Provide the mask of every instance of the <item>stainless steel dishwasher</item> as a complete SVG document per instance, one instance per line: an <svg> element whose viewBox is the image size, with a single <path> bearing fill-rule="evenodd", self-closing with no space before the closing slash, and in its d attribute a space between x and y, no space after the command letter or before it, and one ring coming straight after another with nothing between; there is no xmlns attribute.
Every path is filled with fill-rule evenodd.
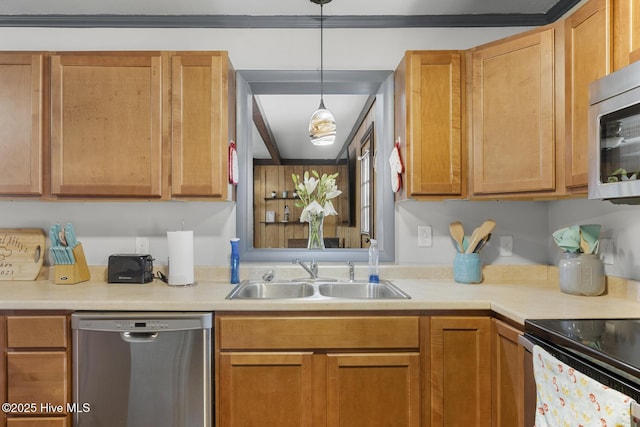
<svg viewBox="0 0 640 427"><path fill-rule="evenodd" d="M73 338L73 391L74 403L78 409L74 414L74 427L208 427L212 425L212 354L211 349L212 313L105 313L87 312L73 314L71 319Z"/></svg>

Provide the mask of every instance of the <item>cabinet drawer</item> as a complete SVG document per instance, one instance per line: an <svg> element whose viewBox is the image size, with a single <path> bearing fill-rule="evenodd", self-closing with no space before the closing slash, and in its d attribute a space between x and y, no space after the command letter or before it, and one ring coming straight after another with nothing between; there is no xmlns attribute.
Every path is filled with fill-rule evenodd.
<svg viewBox="0 0 640 427"><path fill-rule="evenodd" d="M64 427L68 426L66 417L57 417L35 418L32 417L28 418L7 418L7 427Z"/></svg>
<svg viewBox="0 0 640 427"><path fill-rule="evenodd" d="M7 319L7 344L9 348L66 348L68 344L67 335L67 321L65 316L9 316Z"/></svg>
<svg viewBox="0 0 640 427"><path fill-rule="evenodd" d="M224 316L219 318L220 349L293 349L297 348L312 349L343 349L348 348L369 349L373 348L406 349L419 347L419 316L322 317L258 317Z"/></svg>
<svg viewBox="0 0 640 427"><path fill-rule="evenodd" d="M49 403L53 405L63 405L66 413L68 360L65 352L7 352L7 401L16 403L35 402L39 412L41 403Z"/></svg>

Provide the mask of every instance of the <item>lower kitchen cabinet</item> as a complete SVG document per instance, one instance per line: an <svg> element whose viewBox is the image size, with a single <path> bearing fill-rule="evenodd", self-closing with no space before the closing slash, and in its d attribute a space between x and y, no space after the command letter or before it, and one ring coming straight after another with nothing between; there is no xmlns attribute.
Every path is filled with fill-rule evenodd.
<svg viewBox="0 0 640 427"><path fill-rule="evenodd" d="M220 389L218 410L220 426L269 426L296 427L313 425L314 354L306 352L250 352L244 353L222 352L219 359Z"/></svg>
<svg viewBox="0 0 640 427"><path fill-rule="evenodd" d="M329 426L348 426L352 427L376 425L381 426L420 426L420 407L421 403L420 390L421 383L420 370L420 354L417 352L403 353L327 354L327 413Z"/></svg>
<svg viewBox="0 0 640 427"><path fill-rule="evenodd" d="M420 426L421 391L420 320L419 316L259 316L223 316L216 317L217 343L216 367L218 378L216 417L218 426L369 426L373 425Z"/></svg>
<svg viewBox="0 0 640 427"><path fill-rule="evenodd" d="M3 358L2 362L4 374L2 388L3 401L13 405L15 410L7 412L3 411L0 426L61 427L71 425L66 405L70 402L71 393L70 388L70 334L67 315L63 314L46 315L34 314L16 314L12 313L2 317L2 338Z"/></svg>
<svg viewBox="0 0 640 427"><path fill-rule="evenodd" d="M492 322L493 332L493 368L494 372L493 387L493 427L522 427L534 425L536 393L532 367L532 356L518 342L518 338L523 332L503 322L493 318Z"/></svg>
<svg viewBox="0 0 640 427"><path fill-rule="evenodd" d="M48 418L12 418L7 421L7 427L64 427L68 426L66 417Z"/></svg>
<svg viewBox="0 0 640 427"><path fill-rule="evenodd" d="M460 315L326 315L289 315L285 313L258 315L220 314L216 316L216 426L338 426L519 427L533 425L535 413L535 384L533 379L531 355L518 344L520 330L482 313L466 314L460 311Z"/></svg>
<svg viewBox="0 0 640 427"><path fill-rule="evenodd" d="M493 347L494 379L493 406L493 426L516 427L524 427L524 418L523 414L524 404L524 348L519 345L517 340L521 332L503 322L494 319L492 322L494 343Z"/></svg>
<svg viewBox="0 0 640 427"><path fill-rule="evenodd" d="M492 387L491 364L491 318L482 316L476 317L447 317L433 316L430 321L430 366L431 378L430 387L431 403L430 408L431 427L450 426L491 426L491 393Z"/></svg>

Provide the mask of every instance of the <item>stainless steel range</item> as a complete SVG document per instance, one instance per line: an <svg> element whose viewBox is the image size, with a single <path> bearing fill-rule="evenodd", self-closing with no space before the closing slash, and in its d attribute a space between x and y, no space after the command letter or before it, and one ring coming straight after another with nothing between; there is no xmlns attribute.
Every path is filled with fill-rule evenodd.
<svg viewBox="0 0 640 427"><path fill-rule="evenodd" d="M525 320L525 333L520 342L525 346L538 345L558 359L583 374L640 402L640 319L546 319L542 320ZM632 426L640 426L640 406L632 403Z"/></svg>

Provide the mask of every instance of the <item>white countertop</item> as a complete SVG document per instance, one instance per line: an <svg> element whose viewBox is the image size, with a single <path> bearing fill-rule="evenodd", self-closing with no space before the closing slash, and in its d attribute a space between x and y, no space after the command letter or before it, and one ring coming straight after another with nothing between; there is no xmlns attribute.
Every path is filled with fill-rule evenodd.
<svg viewBox="0 0 640 427"><path fill-rule="evenodd" d="M34 281L0 281L0 309L7 310L168 311L272 311L401 310L420 311L443 310L491 310L521 324L528 318L640 318L640 303L638 299L638 287L623 280L609 281L607 294L595 297L578 296L562 293L554 280L531 279L531 274L527 274L528 280L521 280L512 274L505 276L503 270L488 272L482 284L459 284L446 277L446 270L438 269L430 270L427 275L424 270L407 274L407 269L403 268L404 274L398 273L395 280L389 276L393 271L383 271L382 277L389 279L413 298L406 300L382 300L316 299L310 298L279 300L226 300L225 296L231 291L233 285L221 280L198 280L197 286L183 287L171 287L157 280L147 284L108 284L100 279L71 285L57 285L46 279Z"/></svg>

